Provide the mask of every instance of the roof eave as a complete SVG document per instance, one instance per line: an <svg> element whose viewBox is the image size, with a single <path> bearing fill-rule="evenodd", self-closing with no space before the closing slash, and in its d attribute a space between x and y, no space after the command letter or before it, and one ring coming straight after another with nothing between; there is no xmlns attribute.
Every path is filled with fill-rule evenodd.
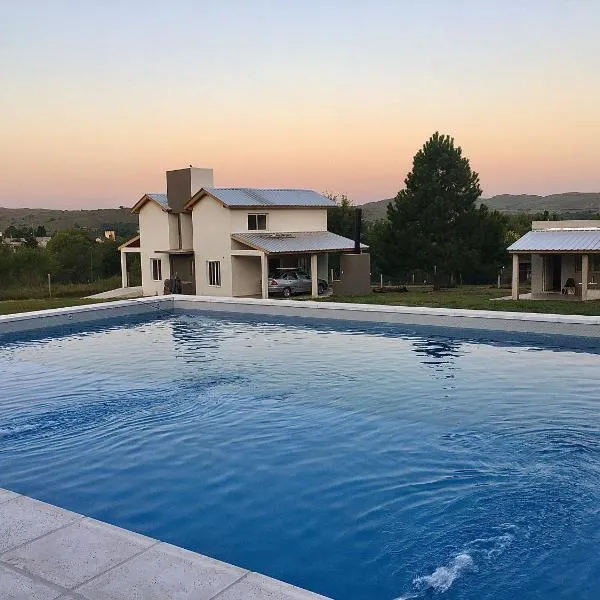
<svg viewBox="0 0 600 600"><path fill-rule="evenodd" d="M171 211L170 207L163 205L157 201L153 198L145 194L131 209L131 213L135 214L139 214L140 209L148 202L152 202L159 206L163 212L169 212Z"/></svg>

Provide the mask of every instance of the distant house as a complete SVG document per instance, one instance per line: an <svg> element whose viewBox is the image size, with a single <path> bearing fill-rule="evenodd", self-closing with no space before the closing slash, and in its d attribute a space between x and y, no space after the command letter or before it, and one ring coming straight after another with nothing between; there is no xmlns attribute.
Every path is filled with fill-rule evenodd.
<svg viewBox="0 0 600 600"><path fill-rule="evenodd" d="M566 221L533 221L532 229L508 248L513 257L512 299L519 299L520 295L518 272L520 260L524 257L531 258L531 298L552 298L559 294L572 295L582 300L600 299L600 220L570 220Z"/></svg>
<svg viewBox="0 0 600 600"><path fill-rule="evenodd" d="M164 280L177 276L182 280L184 293L235 297L247 296L268 297L268 274L279 267L301 267L312 275L312 294L317 295L318 278L328 280L328 254L333 253L354 253L355 241L327 231L327 209L334 205L333 201L311 190L295 189L219 188L213 186L213 169L189 168L167 172L167 193L147 193L131 209L139 215L139 234L121 246L122 286L127 287L127 253L141 254L142 285L144 295L163 294ZM355 254L363 267L346 269L356 277L369 278L368 254Z"/></svg>
<svg viewBox="0 0 600 600"><path fill-rule="evenodd" d="M48 242L51 238L50 236L40 236L35 238L38 245L38 247L44 248L47 246Z"/></svg>

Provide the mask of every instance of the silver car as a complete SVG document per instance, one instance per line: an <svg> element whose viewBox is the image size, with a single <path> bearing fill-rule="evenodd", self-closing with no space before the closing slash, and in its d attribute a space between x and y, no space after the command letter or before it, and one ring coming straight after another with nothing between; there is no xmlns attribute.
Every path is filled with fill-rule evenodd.
<svg viewBox="0 0 600 600"><path fill-rule="evenodd" d="M280 294L285 297L289 297L294 294L300 294L311 293L312 289L312 282L310 276L303 270L296 268L279 268L269 276L269 283L268 288L269 294ZM322 279L318 279L318 294L321 295L327 291L328 287L327 281Z"/></svg>

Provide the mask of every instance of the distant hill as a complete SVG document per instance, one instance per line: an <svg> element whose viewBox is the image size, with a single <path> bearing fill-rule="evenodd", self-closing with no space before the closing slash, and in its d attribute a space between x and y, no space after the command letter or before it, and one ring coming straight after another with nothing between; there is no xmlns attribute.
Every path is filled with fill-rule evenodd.
<svg viewBox="0 0 600 600"><path fill-rule="evenodd" d="M559 214L571 214L579 216L594 215L600 212L600 193L589 193L569 192L547 196L529 195L513 195L507 194L497 195L481 201L491 209L507 213L538 213L546 211ZM362 206L365 219L374 220L385 218L387 211L387 206L392 200L388 199L374 202L367 203Z"/></svg>
<svg viewBox="0 0 600 600"><path fill-rule="evenodd" d="M118 235L134 235L138 225L138 215L132 214L128 208L85 210L63 210L28 208L8 208L0 207L0 232L5 230L10 224L19 227L25 226L35 228L41 225L45 226L47 233L51 235L57 231L75 228L80 228L95 233L100 233L106 230L116 230Z"/></svg>

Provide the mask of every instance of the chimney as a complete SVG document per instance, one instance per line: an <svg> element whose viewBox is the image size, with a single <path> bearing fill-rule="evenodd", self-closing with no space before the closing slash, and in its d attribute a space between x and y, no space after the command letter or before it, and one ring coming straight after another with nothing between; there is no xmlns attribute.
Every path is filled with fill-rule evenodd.
<svg viewBox="0 0 600 600"><path fill-rule="evenodd" d="M362 208L355 208L354 217L355 215L354 224L354 254L361 254L361 232Z"/></svg>
<svg viewBox="0 0 600 600"><path fill-rule="evenodd" d="M174 170L166 172L168 205L174 213L178 213L182 212L185 205L197 191L204 187L213 187L213 169L188 167L190 168Z"/></svg>

